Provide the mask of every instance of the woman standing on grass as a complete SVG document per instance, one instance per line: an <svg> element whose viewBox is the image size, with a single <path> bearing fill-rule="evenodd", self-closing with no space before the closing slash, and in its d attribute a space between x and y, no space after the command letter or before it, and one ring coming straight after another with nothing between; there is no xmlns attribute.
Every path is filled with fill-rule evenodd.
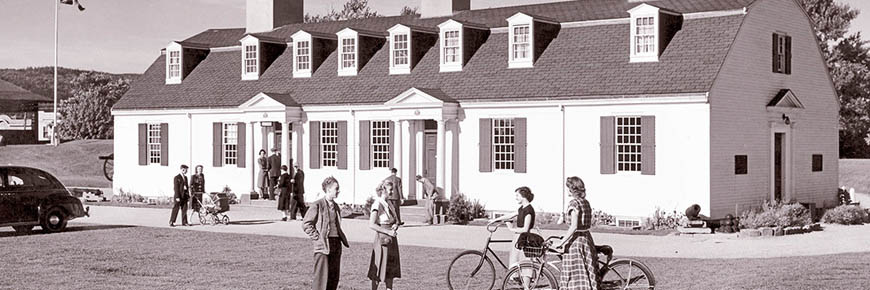
<svg viewBox="0 0 870 290"><path fill-rule="evenodd" d="M589 202L585 199L586 195L585 184L579 177L574 176L566 179L566 186L573 198L569 203L568 212L570 219L570 226L558 247L567 250L563 258L563 265L560 278L559 289L566 290L598 290L598 268L597 255L592 237L589 231L591 225L592 211Z"/></svg>
<svg viewBox="0 0 870 290"><path fill-rule="evenodd" d="M396 238L398 226L395 211L390 203L386 200L393 189L394 185L391 181L385 180L378 186L372 207L370 217L369 228L376 232L368 274L368 278L372 280L372 289L377 290L380 282L385 282L387 290L393 289L393 278L401 278L401 272L398 243Z"/></svg>
<svg viewBox="0 0 870 290"><path fill-rule="evenodd" d="M493 220L488 224L492 224L496 222L508 220L516 218L516 228L511 222L506 223L508 229L514 233L511 244L516 245L519 236L523 233L529 233L534 228L535 220L535 212L530 203L535 198L529 187L523 186L515 189L515 199L520 206L516 214L506 215ZM524 253L522 249L518 249L515 245L510 253L510 267L517 266L524 257ZM522 284L525 289L528 289L533 272L521 271L520 275L522 279Z"/></svg>

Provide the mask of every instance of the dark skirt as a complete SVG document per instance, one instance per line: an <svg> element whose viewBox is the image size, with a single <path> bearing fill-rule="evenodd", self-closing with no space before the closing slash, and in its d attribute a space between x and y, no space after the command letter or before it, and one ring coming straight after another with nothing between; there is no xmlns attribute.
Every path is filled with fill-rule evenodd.
<svg viewBox="0 0 870 290"><path fill-rule="evenodd" d="M290 207L292 200L292 193L290 189L285 187L279 187L280 191L280 194L277 205L277 209L280 211L289 211L291 206Z"/></svg>
<svg viewBox="0 0 870 290"><path fill-rule="evenodd" d="M379 238L386 235L376 233L373 245L373 247L368 274L368 278L373 281L385 281L386 279L401 278L401 269L398 242L396 237L392 237L392 240L388 246L381 246ZM391 225L381 225L382 228L387 229L391 229Z"/></svg>

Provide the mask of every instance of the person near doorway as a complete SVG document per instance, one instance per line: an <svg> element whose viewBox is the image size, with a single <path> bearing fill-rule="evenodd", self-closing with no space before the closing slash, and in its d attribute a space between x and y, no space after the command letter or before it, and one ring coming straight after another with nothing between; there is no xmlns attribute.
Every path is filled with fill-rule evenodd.
<svg viewBox="0 0 870 290"><path fill-rule="evenodd" d="M423 197L425 201L426 216L425 217L427 224L432 225L436 221L435 216L435 202L437 199L437 191L435 185L427 178L417 175L416 177L416 181L421 183L423 188Z"/></svg>
<svg viewBox="0 0 870 290"><path fill-rule="evenodd" d="M385 283L386 289L393 290L393 280L401 277L400 257L397 237L398 222L396 218L396 213L392 203L387 200L390 194L393 190L394 184L389 180L383 180L376 190L376 195L372 204L369 224L369 228L375 232L375 237L368 272L368 278L371 280L372 290L377 290L381 281Z"/></svg>
<svg viewBox="0 0 870 290"><path fill-rule="evenodd" d="M189 226L187 219L187 204L190 196L188 179L186 175L188 170L188 166L182 164L180 167L180 173L174 177L174 204L171 212L170 227L175 227L175 222L177 219L179 209L181 209L182 215L182 226Z"/></svg>
<svg viewBox="0 0 870 290"><path fill-rule="evenodd" d="M314 248L314 276L311 289L318 290L334 290L338 288L340 274L342 246L350 248L346 238L341 228L341 216L339 207L335 201L340 192L338 180L331 176L322 181L322 188L324 192L324 196L313 203L311 209L306 214L302 224L302 229L310 238L313 242Z"/></svg>
<svg viewBox="0 0 870 290"><path fill-rule="evenodd" d="M293 180L292 173L288 173L288 168L286 165L282 165L281 168L282 173L279 177L276 191L279 196L277 205L277 209L282 212L283 216L282 221L287 221L292 206L293 198ZM295 220L295 216L290 216L290 220L291 219Z"/></svg>
<svg viewBox="0 0 870 290"><path fill-rule="evenodd" d="M264 199L267 197L269 182L269 164L267 158L267 154L266 150L261 149L259 152L258 162L260 170L259 172L257 185L260 190L260 198Z"/></svg>
<svg viewBox="0 0 870 290"><path fill-rule="evenodd" d="M304 194L305 191L304 186L304 173L297 162L294 161L293 164L295 172L294 176L292 180L293 184L293 198L290 205L290 211L289 216L291 220L295 220L297 212L304 218L306 214L308 208L305 203Z"/></svg>
<svg viewBox="0 0 870 290"><path fill-rule="evenodd" d="M569 202L568 213L570 226L557 248L561 249L565 252L559 284L559 289L598 289L598 260L593 239L589 231L592 224L592 211L589 202L585 199L586 195L585 184L579 177L574 176L566 179L566 185L573 199Z"/></svg>
<svg viewBox="0 0 870 290"><path fill-rule="evenodd" d="M385 181L389 181L395 186L392 186L392 191L388 195L386 199L393 205L396 215L395 217L399 226L404 224L401 218L400 207L404 200L404 196L402 190L402 179L396 175L398 171L396 168L390 168L391 175L386 178Z"/></svg>
<svg viewBox="0 0 870 290"><path fill-rule="evenodd" d="M275 191L277 185L278 179L281 174L280 170L281 166L281 158L278 154L279 149L277 147L272 149L272 155L268 156L269 172L269 190L268 199L272 200L276 200Z"/></svg>

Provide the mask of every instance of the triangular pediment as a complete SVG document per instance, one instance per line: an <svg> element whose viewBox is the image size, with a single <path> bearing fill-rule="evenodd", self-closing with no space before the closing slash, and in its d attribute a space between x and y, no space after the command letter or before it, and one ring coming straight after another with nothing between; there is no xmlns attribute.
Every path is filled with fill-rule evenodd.
<svg viewBox="0 0 870 290"><path fill-rule="evenodd" d="M439 89L429 89L411 88L391 99L384 104L387 105L442 105L446 103L455 103L455 101L450 98Z"/></svg>
<svg viewBox="0 0 870 290"><path fill-rule="evenodd" d="M292 98L289 94L268 93L262 92L257 94L238 107L243 110L258 109L293 107L298 107L299 105Z"/></svg>
<svg viewBox="0 0 870 290"><path fill-rule="evenodd" d="M798 108L803 109L804 107L800 101L796 96L792 90L788 89L783 89L778 92L772 100L768 103L767 107L786 108Z"/></svg>

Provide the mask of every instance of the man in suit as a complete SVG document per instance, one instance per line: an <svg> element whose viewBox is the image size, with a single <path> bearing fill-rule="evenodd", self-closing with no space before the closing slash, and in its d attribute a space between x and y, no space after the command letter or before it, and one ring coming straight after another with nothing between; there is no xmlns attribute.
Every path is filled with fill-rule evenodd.
<svg viewBox="0 0 870 290"><path fill-rule="evenodd" d="M313 203L310 210L306 214L302 223L302 229L313 240L315 254L314 277L312 284L312 290L337 290L339 282L342 246L350 248L346 238L341 228L341 215L339 207L334 200L340 194L338 180L330 176L325 179L322 184L324 196Z"/></svg>
<svg viewBox="0 0 870 290"><path fill-rule="evenodd" d="M280 167L281 169L281 158L278 154L279 150L278 148L272 148L272 155L269 156L267 161L269 165L269 200L276 200L275 193L275 189L277 185L278 179L281 174Z"/></svg>
<svg viewBox="0 0 870 290"><path fill-rule="evenodd" d="M384 179L390 181L393 185L393 190L388 197L388 201L391 202L394 208L397 221L399 225L403 225L404 223L401 218L400 209L404 199L402 189L402 179L397 176L397 168L390 168L391 175Z"/></svg>
<svg viewBox="0 0 870 290"><path fill-rule="evenodd" d="M181 172L174 177L174 205L171 214L170 227L175 227L175 223L179 209L181 207L182 215L182 226L190 226L187 220L187 204L190 198L189 187L189 183L186 174L188 170L188 165L181 165L180 168Z"/></svg>
<svg viewBox="0 0 870 290"><path fill-rule="evenodd" d="M290 219L296 219L296 214L298 211L303 218L304 218L307 212L307 208L305 204L304 193L305 192L304 185L304 173L299 166L298 162L294 162L295 173L292 180L294 184L293 187L293 200L291 201L290 214Z"/></svg>

